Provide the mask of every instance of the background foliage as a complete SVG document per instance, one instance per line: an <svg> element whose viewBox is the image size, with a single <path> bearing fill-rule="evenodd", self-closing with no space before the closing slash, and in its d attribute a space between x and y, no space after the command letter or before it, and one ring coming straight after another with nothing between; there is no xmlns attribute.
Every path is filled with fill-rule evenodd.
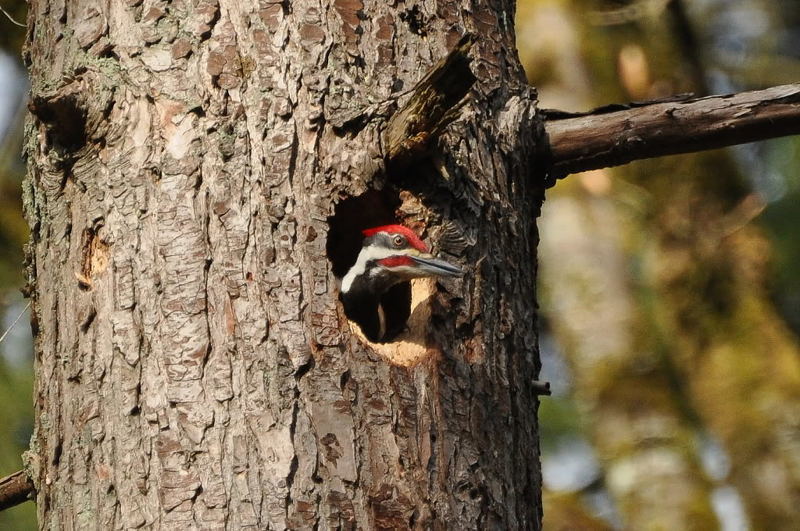
<svg viewBox="0 0 800 531"><path fill-rule="evenodd" d="M798 141L795 137L711 152L642 161L620 168L570 176L549 192L540 226L540 292L542 296L545 377L554 381L556 394L542 406L546 529L789 529L798 527L800 372L798 273ZM703 0L691 2L672 0L605 1L597 0L528 0L520 3L517 28L520 51L531 82L538 88L542 107L581 110L612 102L654 99L677 93L725 93L799 81L800 2Z"/></svg>
<svg viewBox="0 0 800 531"><path fill-rule="evenodd" d="M27 95L25 75L21 62L20 51L25 29L14 24L0 12L0 336L4 333L23 310L26 304L19 289L23 286L22 264L24 244L28 237L27 225L22 216L21 201L21 182L24 172L24 164L20 157L25 99ZM27 311L0 344L0 478L22 468L21 455L27 448L32 430L32 355L31 338ZM36 528L35 507L31 502L0 512L0 530L32 530ZM18 21L25 21L25 3L20 1L3 1L0 5Z"/></svg>
<svg viewBox="0 0 800 531"><path fill-rule="evenodd" d="M759 486L746 482L747 464L773 451L797 460L799 427L786 435L790 444L771 449L763 410L748 411L759 403L757 392L770 392L776 403L793 403L800 391L796 377L800 305L800 240L795 233L800 223L800 139L788 138L711 153L639 162L620 169L573 176L551 189L541 225L544 378L552 380L555 394L541 408L546 489L546 529L648 528L660 521L659 507L699 529L778 529L794 517L760 503ZM792 0L519 0L518 45L530 80L539 90L542 107L581 110L606 103L657 98L679 92L720 93L794 82L800 79L800 2ZM25 30L0 17L0 334L22 310L22 249L28 233L20 207L20 182L25 169L19 157L26 86L19 56ZM0 476L18 470L31 432L32 357L26 315L0 346ZM34 506L29 503L0 514L0 529L35 529ZM686 504L663 504L664 492L675 498L669 479L679 479ZM748 346L751 339L786 353L780 360ZM25 2L4 1L2 7L24 22ZM729 433L746 429L757 445L738 445ZM711 241L703 236L725 222L726 237ZM739 410L732 419L724 403L735 400ZM709 354L715 345L727 355ZM769 485L767 471L756 472ZM656 447L661 460L650 460Z"/></svg>

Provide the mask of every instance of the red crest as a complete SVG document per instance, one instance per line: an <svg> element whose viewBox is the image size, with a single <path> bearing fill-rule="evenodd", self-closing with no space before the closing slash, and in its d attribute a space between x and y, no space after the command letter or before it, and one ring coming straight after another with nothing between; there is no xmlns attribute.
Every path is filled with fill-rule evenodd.
<svg viewBox="0 0 800 531"><path fill-rule="evenodd" d="M424 253L428 253L428 249L424 242L410 229L404 226L395 224L396 225L387 225L363 230L362 233L365 237L369 237L380 232L384 232L390 234L400 234L405 236L410 245L416 249Z"/></svg>

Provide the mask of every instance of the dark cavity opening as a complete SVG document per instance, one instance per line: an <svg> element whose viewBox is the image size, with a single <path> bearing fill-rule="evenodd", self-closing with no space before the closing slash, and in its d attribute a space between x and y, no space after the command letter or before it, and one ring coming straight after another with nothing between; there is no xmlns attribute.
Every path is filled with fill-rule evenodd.
<svg viewBox="0 0 800 531"><path fill-rule="evenodd" d="M68 94L63 96L47 98L43 97L35 97L29 105L29 110L47 126L49 139L51 143L62 147L71 152L77 152L86 142L86 112L76 94Z"/></svg>
<svg viewBox="0 0 800 531"><path fill-rule="evenodd" d="M326 247L326 253L335 276L341 279L355 263L363 243L363 230L383 225L400 223L396 212L401 203L397 192L382 190L370 190L358 196L346 198L336 205L333 216L328 218L329 229ZM404 330L411 311L411 282L402 282L389 289L381 299L380 304L385 319L385 332L381 338L369 338L369 334L362 324L362 319L354 315L346 315L350 320L356 322L368 338L380 342L389 342Z"/></svg>
<svg viewBox="0 0 800 531"><path fill-rule="evenodd" d="M326 248L327 257L331 261L333 274L341 279L355 263L363 243L362 230L383 225L399 223L396 211L401 202L397 194L385 191L370 190L360 195L344 199L335 207L334 215L328 218L329 230Z"/></svg>

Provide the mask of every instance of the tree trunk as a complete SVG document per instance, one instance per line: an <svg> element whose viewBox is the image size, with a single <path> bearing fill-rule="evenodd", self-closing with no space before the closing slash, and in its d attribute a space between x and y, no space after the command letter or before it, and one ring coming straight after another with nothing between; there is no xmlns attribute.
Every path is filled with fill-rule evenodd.
<svg viewBox="0 0 800 531"><path fill-rule="evenodd" d="M540 529L541 518L535 394L531 384L537 373L534 276L541 184L530 179L533 142L516 134L534 118L534 108L514 49L513 2L474 1L468 10L454 0L412 5L378 0L149 2L33 2L25 58L31 72L31 115L27 127L26 214L31 227L29 261L36 353L36 426L28 464L35 482L40 528L302 529L307 528L466 528ZM352 244L366 225L395 220L407 223L469 273L462 279L413 284L414 313L404 343L368 345L347 322L338 303L336 274L354 258ZM351 120L371 105L405 99L416 81L468 31L484 36L472 49L477 84L459 122L441 139L439 153L388 178L380 141L385 112L365 121Z"/></svg>

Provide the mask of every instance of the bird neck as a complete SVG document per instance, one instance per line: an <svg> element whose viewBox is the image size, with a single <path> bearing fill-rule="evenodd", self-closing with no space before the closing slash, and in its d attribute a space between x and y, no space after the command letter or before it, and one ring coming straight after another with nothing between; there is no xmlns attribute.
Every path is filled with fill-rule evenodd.
<svg viewBox="0 0 800 531"><path fill-rule="evenodd" d="M387 334L393 337L403 328L408 317L408 308L398 312L392 305L391 314L387 316L382 297L393 297L392 288L407 279L393 273L378 264L378 260L396 255L398 251L374 244L363 247L355 263L343 277L340 292L340 297L347 317L358 324L367 339L373 342L387 340ZM406 288L408 301L410 301L410 288Z"/></svg>
<svg viewBox="0 0 800 531"><path fill-rule="evenodd" d="M391 275L382 275L377 272L377 260L391 256L397 252L383 247L371 245L362 248L355 263L348 271L342 279L341 292L346 293L351 291L358 280L367 285L366 288L371 288L378 296L391 287ZM389 283L380 281L382 276L385 276Z"/></svg>

